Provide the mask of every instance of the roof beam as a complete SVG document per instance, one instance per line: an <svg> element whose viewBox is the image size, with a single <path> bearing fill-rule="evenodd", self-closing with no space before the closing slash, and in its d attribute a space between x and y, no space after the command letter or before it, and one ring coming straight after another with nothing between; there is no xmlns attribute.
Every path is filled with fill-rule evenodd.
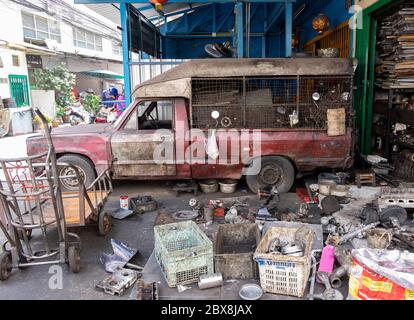
<svg viewBox="0 0 414 320"><path fill-rule="evenodd" d="M128 3L130 4L139 3L148 3L148 0L74 0L75 4L82 4L117 3L124 4ZM240 1L236 0L169 0L168 3L182 3L180 4L187 3L236 3ZM244 2L257 2L261 3L265 2L272 3L292 3L297 1L295 0L248 0Z"/></svg>

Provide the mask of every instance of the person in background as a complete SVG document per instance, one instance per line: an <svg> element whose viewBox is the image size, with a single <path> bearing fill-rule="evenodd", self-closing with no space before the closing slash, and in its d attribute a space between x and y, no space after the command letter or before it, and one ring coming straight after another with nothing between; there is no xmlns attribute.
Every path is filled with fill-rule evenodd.
<svg viewBox="0 0 414 320"><path fill-rule="evenodd" d="M120 101L116 103L115 106L117 114L117 117L121 116L124 111L125 111L126 107L125 101L125 97L124 93L122 93L118 96L117 100Z"/></svg>
<svg viewBox="0 0 414 320"><path fill-rule="evenodd" d="M103 91L101 95L101 100L105 107L106 108L112 108L116 105L115 104L109 103L105 103L105 102L118 100L117 99L118 95L118 90L114 87L111 86L106 90Z"/></svg>

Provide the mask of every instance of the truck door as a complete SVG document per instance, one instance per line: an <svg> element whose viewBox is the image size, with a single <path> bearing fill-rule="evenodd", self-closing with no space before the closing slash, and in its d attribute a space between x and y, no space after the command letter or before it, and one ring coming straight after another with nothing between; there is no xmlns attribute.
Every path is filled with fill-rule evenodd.
<svg viewBox="0 0 414 320"><path fill-rule="evenodd" d="M175 151L174 148L175 135L173 130L174 122L174 100L168 100L162 101L158 100L152 101L144 101L138 104L131 112L118 131L114 133L111 140L114 174L116 178L127 178L172 177L176 175Z"/></svg>

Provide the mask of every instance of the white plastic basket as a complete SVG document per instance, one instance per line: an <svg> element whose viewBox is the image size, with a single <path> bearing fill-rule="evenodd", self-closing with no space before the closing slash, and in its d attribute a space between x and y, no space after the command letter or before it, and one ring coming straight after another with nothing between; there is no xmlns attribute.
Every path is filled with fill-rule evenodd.
<svg viewBox="0 0 414 320"><path fill-rule="evenodd" d="M212 243L200 228L192 221L175 223L157 226L154 228L155 242L155 254L159 265L170 288L171 287L198 282L200 276L214 273L213 256L213 247Z"/></svg>
<svg viewBox="0 0 414 320"><path fill-rule="evenodd" d="M305 249L303 257L295 257L284 255L277 255L267 253L271 241L276 238L293 242L295 238L296 231L300 228L293 228L273 227L268 230L266 234L262 239L256 250L254 257L258 264L259 268L259 273L261 286L264 292L285 295L300 297L304 296L305 291L309 277L311 266L311 252L314 236L314 232L309 232L304 240L305 245Z"/></svg>

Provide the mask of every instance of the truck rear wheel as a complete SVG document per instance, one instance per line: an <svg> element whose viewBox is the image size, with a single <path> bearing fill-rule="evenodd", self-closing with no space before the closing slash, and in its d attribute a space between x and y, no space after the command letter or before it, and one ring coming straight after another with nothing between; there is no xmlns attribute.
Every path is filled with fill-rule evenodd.
<svg viewBox="0 0 414 320"><path fill-rule="evenodd" d="M249 174L249 169L247 170L246 179L247 184L250 189L253 193L258 193L259 190L265 187L271 187L276 186L279 193L285 193L289 191L292 187L295 179L295 171L293 166L289 160L283 157L277 156L272 156L268 157L265 157L258 159L253 160L256 161L255 165L260 164L259 172L254 174Z"/></svg>
<svg viewBox="0 0 414 320"><path fill-rule="evenodd" d="M94 170L93 166L89 160L81 156L75 155L64 155L58 159L58 163L66 163L76 167L84 181L85 186L88 188L93 182L96 178L95 170ZM64 192L68 191L70 192L79 190L79 182L77 178L61 178L62 190ZM74 175L75 173L72 167L66 166L62 166L58 168L59 176L67 176Z"/></svg>

